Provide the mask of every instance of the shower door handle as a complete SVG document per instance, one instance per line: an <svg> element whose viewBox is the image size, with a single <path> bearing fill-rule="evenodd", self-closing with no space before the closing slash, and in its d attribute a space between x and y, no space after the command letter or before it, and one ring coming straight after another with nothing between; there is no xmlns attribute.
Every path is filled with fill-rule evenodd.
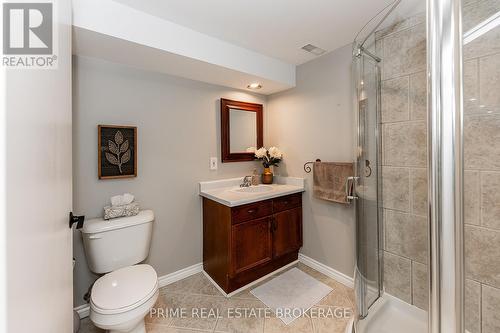
<svg viewBox="0 0 500 333"><path fill-rule="evenodd" d="M360 177L352 176L351 177L347 177L346 182L345 190L347 202L349 203L353 200L359 199L358 198L358 197L354 195L356 182L359 178Z"/></svg>

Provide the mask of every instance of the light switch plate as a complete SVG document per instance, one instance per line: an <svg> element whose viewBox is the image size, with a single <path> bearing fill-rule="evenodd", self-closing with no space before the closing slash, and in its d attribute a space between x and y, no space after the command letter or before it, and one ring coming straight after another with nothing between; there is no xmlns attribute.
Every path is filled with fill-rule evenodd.
<svg viewBox="0 0 500 333"><path fill-rule="evenodd" d="M216 170L218 169L218 165L216 164L218 164L217 157L211 157L210 160L210 170Z"/></svg>

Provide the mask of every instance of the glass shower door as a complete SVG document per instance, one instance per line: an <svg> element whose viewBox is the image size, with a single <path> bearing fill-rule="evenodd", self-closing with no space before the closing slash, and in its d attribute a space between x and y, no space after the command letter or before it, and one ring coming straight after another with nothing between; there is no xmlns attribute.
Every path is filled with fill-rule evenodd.
<svg viewBox="0 0 500 333"><path fill-rule="evenodd" d="M471 333L500 332L500 157L500 92L498 84L500 80L500 0L478 0L474 2L462 0L462 24L464 37L462 50L463 58L463 102L464 194L464 233L465 279L464 283L465 325L466 330Z"/></svg>
<svg viewBox="0 0 500 333"><path fill-rule="evenodd" d="M382 275L381 212L379 202L380 195L379 182L379 139L380 83L380 69L377 59L361 49L356 51L353 63L354 79L356 118L356 129L357 137L354 186L354 196L353 200L356 207L356 238L357 260L355 276L355 289L358 313L361 319L366 316L371 305L381 296L382 288Z"/></svg>

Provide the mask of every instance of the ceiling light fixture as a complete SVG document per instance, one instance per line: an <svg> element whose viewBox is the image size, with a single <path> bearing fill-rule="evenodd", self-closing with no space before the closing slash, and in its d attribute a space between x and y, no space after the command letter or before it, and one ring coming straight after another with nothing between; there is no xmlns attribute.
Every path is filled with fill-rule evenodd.
<svg viewBox="0 0 500 333"><path fill-rule="evenodd" d="M307 44L300 49L302 49L313 54L317 56L324 54L327 51L316 46L311 44Z"/></svg>
<svg viewBox="0 0 500 333"><path fill-rule="evenodd" d="M250 89L254 89L254 90L262 88L262 85L259 83L252 83L246 86L248 87L246 88Z"/></svg>

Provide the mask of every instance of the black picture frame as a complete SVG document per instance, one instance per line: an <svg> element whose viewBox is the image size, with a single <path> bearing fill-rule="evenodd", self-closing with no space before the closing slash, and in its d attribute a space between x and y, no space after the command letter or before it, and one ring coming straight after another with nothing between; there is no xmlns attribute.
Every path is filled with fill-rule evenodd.
<svg viewBox="0 0 500 333"><path fill-rule="evenodd" d="M98 125L98 179L115 179L137 177L137 127L133 126L109 125Z"/></svg>

